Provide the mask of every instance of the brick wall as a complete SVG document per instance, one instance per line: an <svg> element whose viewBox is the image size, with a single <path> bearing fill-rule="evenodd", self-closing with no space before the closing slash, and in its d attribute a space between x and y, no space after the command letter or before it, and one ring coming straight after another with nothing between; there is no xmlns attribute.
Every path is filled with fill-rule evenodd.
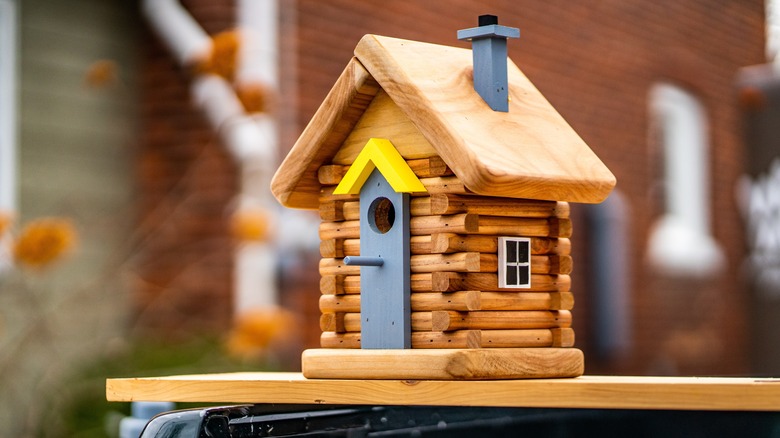
<svg viewBox="0 0 780 438"><path fill-rule="evenodd" d="M743 166L743 147L732 85L738 67L764 62L763 1L753 0L740 2L696 0L685 2L662 0L652 2L610 0L586 3L501 0L485 6L472 1L452 0L446 3L402 1L301 0L280 2L282 106L279 111L282 155L288 151L348 61L359 38L366 32L465 47L455 36L456 30L475 26L478 14L498 14L500 23L521 28L521 39L509 42L510 56L615 174L629 206L631 290L631 348L622 356L601 360L593 352L591 299L587 287L588 262L581 249L588 241L581 210L574 206L575 252L574 291L578 301L573 313L579 346L585 350L587 372L702 374L731 374L748 372L745 294L738 272L744 251L742 227L732 195L734 183ZM144 327L164 326L181 329L222 328L229 319L232 253L225 225L225 207L235 190L234 167L211 131L187 98L187 74L175 65L151 35L145 49L143 112L144 132L138 157L140 222L144 236L139 275L139 308ZM725 250L728 264L722 273L706 281L666 277L647 266L646 255L649 230L662 211L651 185L660 177L657 153L648 138L648 91L659 80L679 84L701 100L709 117L712 228L715 239ZM184 1L202 25L213 33L233 25L231 1ZM312 290L309 301L299 296L287 302L316 304L317 290ZM317 320L312 318L310 332L318 333Z"/></svg>
<svg viewBox="0 0 780 438"><path fill-rule="evenodd" d="M191 73L178 65L157 37L147 28L143 45L141 72L142 89L141 102L141 132L136 161L138 191L137 202L139 207L136 273L136 318L133 327L141 333L157 336L178 336L225 331L229 325L232 311L231 292L232 288L233 250L229 233L227 208L237 191L236 166L203 116L190 99ZM182 2L208 33L213 34L233 27L234 8L232 0L192 0Z"/></svg>

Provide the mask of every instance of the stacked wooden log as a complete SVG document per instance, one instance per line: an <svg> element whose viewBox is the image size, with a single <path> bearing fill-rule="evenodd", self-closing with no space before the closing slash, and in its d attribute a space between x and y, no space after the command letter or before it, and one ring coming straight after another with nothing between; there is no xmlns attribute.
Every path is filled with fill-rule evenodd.
<svg viewBox="0 0 780 438"><path fill-rule="evenodd" d="M572 269L570 236L572 231L568 203L562 202L501 198L482 196L469 192L438 156L406 161L429 192L411 199L411 293L412 348L484 348L571 347L574 343L571 312L574 302L569 274ZM319 167L318 178L322 187L319 210L322 221L320 228L321 250L320 274L321 346L325 348L360 348L360 267L344 265L343 257L360 255L359 205L357 195L332 195L333 190L349 166L330 164ZM531 287L508 289L498 287L498 236L531 237Z"/></svg>

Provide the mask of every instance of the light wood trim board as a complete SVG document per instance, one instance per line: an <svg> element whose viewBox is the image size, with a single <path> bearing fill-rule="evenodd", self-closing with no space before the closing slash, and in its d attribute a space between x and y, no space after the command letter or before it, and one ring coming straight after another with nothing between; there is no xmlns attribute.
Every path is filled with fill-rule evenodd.
<svg viewBox="0 0 780 438"><path fill-rule="evenodd" d="M257 372L139 378L107 379L106 392L108 401L163 401L217 403L278 403L400 405L440 405L518 407L633 409L760 411L780 411L780 379L740 378L589 376L567 379L476 381L333 380L304 378L301 373L273 373Z"/></svg>

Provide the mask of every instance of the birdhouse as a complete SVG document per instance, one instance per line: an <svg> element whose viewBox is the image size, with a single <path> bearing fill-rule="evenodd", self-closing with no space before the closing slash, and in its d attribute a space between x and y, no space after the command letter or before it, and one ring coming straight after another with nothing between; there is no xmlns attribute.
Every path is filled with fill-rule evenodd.
<svg viewBox="0 0 780 438"><path fill-rule="evenodd" d="M461 39L472 40L472 50L372 35L362 37L349 63L276 173L271 188L283 206L320 211L320 305L321 348L303 352L303 374L310 378L407 379L495 379L579 376L583 373L583 353L574 347L572 324L571 259L569 202L598 203L605 199L615 184L615 177L506 55L506 38L519 37L519 31L482 18L479 27L458 32Z"/></svg>

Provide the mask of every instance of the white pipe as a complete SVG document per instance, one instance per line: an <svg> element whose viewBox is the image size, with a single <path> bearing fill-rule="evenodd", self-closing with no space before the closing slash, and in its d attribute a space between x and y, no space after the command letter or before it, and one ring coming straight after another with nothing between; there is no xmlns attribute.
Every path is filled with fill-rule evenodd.
<svg viewBox="0 0 780 438"><path fill-rule="evenodd" d="M275 226L272 215L276 205L270 194L270 180L276 165L277 128L273 118L265 114L253 116L247 115L231 84L220 76L207 74L195 78L191 86L191 94L195 102L204 112L211 125L218 131L223 142L240 167L241 185L237 210L260 209L266 213L270 228ZM270 89L278 89L277 32L277 2L273 0L239 0L237 20L242 28L241 40L236 77L238 84L264 84ZM234 307L237 314L252 308L278 305L275 280L277 257L274 246L266 242L246 242L238 248L235 255L235 277ZM181 64L187 65L206 58L211 53L211 40L177 0L143 0L143 13Z"/></svg>
<svg viewBox="0 0 780 438"><path fill-rule="evenodd" d="M236 160L242 164L248 161L261 160L266 163L275 161L276 129L272 118L266 115L255 117L251 117L245 114L242 106L231 86L226 80L219 76L210 74L200 76L195 79L190 90L195 102L204 112L211 125L220 132L221 137Z"/></svg>
<svg viewBox="0 0 780 438"><path fill-rule="evenodd" d="M204 111L207 118L214 128L221 129L225 124L229 120L244 116L243 106L236 96L230 84L220 76L208 74L198 76L194 79L191 88L191 93L196 104Z"/></svg>
<svg viewBox="0 0 780 438"><path fill-rule="evenodd" d="M263 83L273 89L277 89L279 80L278 69L279 62L278 57L278 3L274 0L239 0L237 6L237 21L242 33L242 40L236 74L237 83Z"/></svg>
<svg viewBox="0 0 780 438"><path fill-rule="evenodd" d="M0 97L0 150L0 213L11 213L17 210L16 183L16 148L17 132L16 53L16 27L17 19L14 1L0 0Z"/></svg>
<svg viewBox="0 0 780 438"><path fill-rule="evenodd" d="M146 18L177 59L181 65L190 65L205 58L211 53L212 45L211 38L199 25L182 5L176 0L142 0L142 11Z"/></svg>
<svg viewBox="0 0 780 438"><path fill-rule="evenodd" d="M277 0L238 0L236 20L241 33L241 41L236 67L236 81L240 86L262 84L270 90L278 90L277 46L278 21ZM247 157L242 171L242 191L243 195L238 208L259 208L266 214L270 229L284 226L280 223L274 223L272 215L277 206L269 190L271 178L277 163L275 153L278 142L277 126L269 115L257 115L250 119L253 123L240 119L233 120L236 127L232 129L234 153ZM256 308L272 307L279 305L278 287L276 283L277 251L271 243L265 242L247 242L241 246L236 256L234 307L237 314ZM258 136L252 133L259 131Z"/></svg>

